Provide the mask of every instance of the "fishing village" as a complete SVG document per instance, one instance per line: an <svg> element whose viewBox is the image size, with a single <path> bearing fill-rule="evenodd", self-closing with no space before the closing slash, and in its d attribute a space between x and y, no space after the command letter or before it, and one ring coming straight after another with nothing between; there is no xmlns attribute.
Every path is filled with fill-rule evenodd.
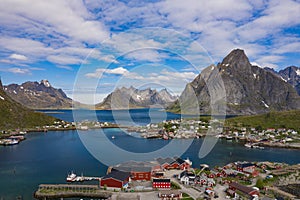
<svg viewBox="0 0 300 200"><path fill-rule="evenodd" d="M80 197L108 199L262 199L266 200L273 199L296 199L300 197L299 189L300 179L300 165L290 165L282 163L264 162L255 162L239 161L228 164L224 166L217 166L211 167L205 163L193 169L191 160L177 157L171 158L158 158L152 161L130 161L122 163L109 167L105 176L101 177L86 177L81 174L77 176L74 172L70 173L65 180L69 183L57 184L40 184L34 195L37 199L65 198L76 197ZM96 183L86 185L85 182L96 181ZM81 182L74 184L72 182Z"/></svg>
<svg viewBox="0 0 300 200"><path fill-rule="evenodd" d="M222 120L215 119L211 120L178 119L179 120L173 119L175 120L164 121L160 123L152 123L145 126L141 126L131 127L126 130L129 132L136 132L140 133L141 137L148 139L153 139L158 138L167 140L172 139L180 139L199 138L207 136L211 136L222 139L225 139L229 141L235 140L244 143L246 148L257 148L262 149L266 147L295 148L300 149L300 137L298 131L293 129L285 128L271 128L263 129L260 127L253 127L223 126Z"/></svg>

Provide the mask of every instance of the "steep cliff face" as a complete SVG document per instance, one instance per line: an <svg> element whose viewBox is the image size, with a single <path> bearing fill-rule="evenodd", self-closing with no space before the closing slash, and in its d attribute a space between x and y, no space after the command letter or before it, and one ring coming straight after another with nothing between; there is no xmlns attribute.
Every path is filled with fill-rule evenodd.
<svg viewBox="0 0 300 200"><path fill-rule="evenodd" d="M4 87L5 92L12 98L23 105L29 108L37 109L42 108L52 108L56 109L67 108L72 108L72 99L68 98L64 92L60 89L57 89L51 86L48 80L42 80L39 82L32 82L28 81L20 85L16 84L11 84Z"/></svg>
<svg viewBox="0 0 300 200"><path fill-rule="evenodd" d="M293 86L296 90L299 96L300 94L300 67L292 66L291 66L279 71L278 74L285 80Z"/></svg>
<svg viewBox="0 0 300 200"><path fill-rule="evenodd" d="M286 67L286 68L279 71L275 71L274 69L268 68L263 68L266 70L273 73L274 74L279 77L286 82L292 85L296 90L299 96L300 94L300 67L292 66L288 66L290 67Z"/></svg>
<svg viewBox="0 0 300 200"><path fill-rule="evenodd" d="M179 99L179 101L169 108L171 109L179 107L179 103L181 103L181 110L187 112L192 111L192 108L186 109L185 105L198 105L201 114L209 114L211 111L211 98L219 98L217 94L222 92L219 81L213 74L218 72L218 76L222 79L225 91L226 91L226 98L220 97L221 99L216 101L224 101L227 107L226 112L229 114L239 115L265 113L271 110L285 110L300 109L300 104L299 97L293 87L281 78L268 71L256 66L252 66L249 61L243 50L236 49L224 58L223 61L216 66L209 66L189 84L186 87ZM192 100L188 97L194 96L197 98L193 98L198 102L188 102Z"/></svg>
<svg viewBox="0 0 300 200"><path fill-rule="evenodd" d="M110 94L100 103L96 105L97 110L98 109L125 109L132 108L155 107L164 107L169 104L175 101L176 99L177 98L173 96L165 89L158 91L150 89L150 88L142 90L139 90L133 87L127 88L123 87L117 89Z"/></svg>

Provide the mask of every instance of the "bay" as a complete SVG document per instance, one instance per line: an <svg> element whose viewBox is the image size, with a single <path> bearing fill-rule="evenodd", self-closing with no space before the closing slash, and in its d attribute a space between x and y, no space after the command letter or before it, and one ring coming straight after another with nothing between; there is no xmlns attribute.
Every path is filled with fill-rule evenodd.
<svg viewBox="0 0 300 200"><path fill-rule="evenodd" d="M106 172L107 166L98 160L91 154L82 141L82 137L91 137L96 136L96 142L103 143L112 143L120 148L130 152L142 153L151 152L163 148L171 142L169 141L157 139L153 140L147 140L131 135L126 134L123 130L114 128L115 129L105 129L101 135L98 130L91 130L82 132L72 131L59 131L44 133L31 133L27 135L27 139L18 145L12 146L0 146L0 199L16 199L17 196L21 196L25 199L33 199L33 193L41 183L64 183L68 172L73 171L78 174L82 173L87 176L103 176ZM199 149L203 141L202 139L193 140L189 139L182 139L180 140L174 140L174 152L179 148L191 143L188 148L181 157L192 159L194 167L198 167L202 163L206 163L211 166L220 165L239 160L258 161L262 161L267 160L277 162L285 162L291 164L300 163L300 150L267 148L263 150L255 149L248 149L238 142L233 141L219 140L211 152L206 157L201 159L198 157ZM96 111L96 114L91 111L81 110L81 120L91 120L95 114L100 121L115 122L114 115L118 115L118 118L123 120L123 124L128 124L145 125L151 122L157 122L166 119L175 119L180 117L180 115L163 112L157 109L138 109L130 111L130 119L128 119L127 111L119 111L113 114L109 111ZM67 121L73 121L73 112L69 110L50 112L49 114ZM99 150L104 154L110 154L110 149L105 148L105 145L100 145ZM115 157L116 160L122 160L125 158ZM103 141L103 136L108 139ZM115 139L110 138L115 135Z"/></svg>

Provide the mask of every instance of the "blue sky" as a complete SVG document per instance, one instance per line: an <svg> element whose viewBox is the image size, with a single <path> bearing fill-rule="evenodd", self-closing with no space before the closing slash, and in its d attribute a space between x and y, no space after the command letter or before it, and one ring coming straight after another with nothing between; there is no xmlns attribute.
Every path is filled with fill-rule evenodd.
<svg viewBox="0 0 300 200"><path fill-rule="evenodd" d="M293 0L238 0L185 0L147 1L120 1L64 0L42 1L2 0L0 11L0 74L5 84L48 79L53 86L61 88L70 96L86 103L100 102L105 95L117 87L133 85L138 88L152 87L159 88L166 88L174 94L179 94L184 88L186 83L192 80L204 67L221 61L232 49L241 48L245 50L251 62L263 67L267 66L279 70L291 65L300 66L300 0Z"/></svg>

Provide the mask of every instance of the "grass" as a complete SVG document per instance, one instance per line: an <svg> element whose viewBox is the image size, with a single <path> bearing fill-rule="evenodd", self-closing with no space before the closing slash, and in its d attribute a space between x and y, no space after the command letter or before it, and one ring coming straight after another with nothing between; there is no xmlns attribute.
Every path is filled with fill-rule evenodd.
<svg viewBox="0 0 300 200"><path fill-rule="evenodd" d="M284 128L293 129L299 132L300 132L300 110L293 110L293 111L271 112L266 114L247 116L240 116L227 119L226 120L225 125L229 127L250 127L266 129L271 128Z"/></svg>
<svg viewBox="0 0 300 200"><path fill-rule="evenodd" d="M27 129L34 128L37 126L52 125L57 119L53 117L51 117L42 113L36 112L25 107L15 101L8 96L2 89L1 84L0 85L0 96L4 97L5 100L1 100L0 103L0 131L6 130Z"/></svg>
<svg viewBox="0 0 300 200"><path fill-rule="evenodd" d="M186 193L182 193L182 198L180 199L189 200L195 200L191 197Z"/></svg>
<svg viewBox="0 0 300 200"><path fill-rule="evenodd" d="M175 182L172 181L171 184L171 188L174 189L181 189L180 185Z"/></svg>

